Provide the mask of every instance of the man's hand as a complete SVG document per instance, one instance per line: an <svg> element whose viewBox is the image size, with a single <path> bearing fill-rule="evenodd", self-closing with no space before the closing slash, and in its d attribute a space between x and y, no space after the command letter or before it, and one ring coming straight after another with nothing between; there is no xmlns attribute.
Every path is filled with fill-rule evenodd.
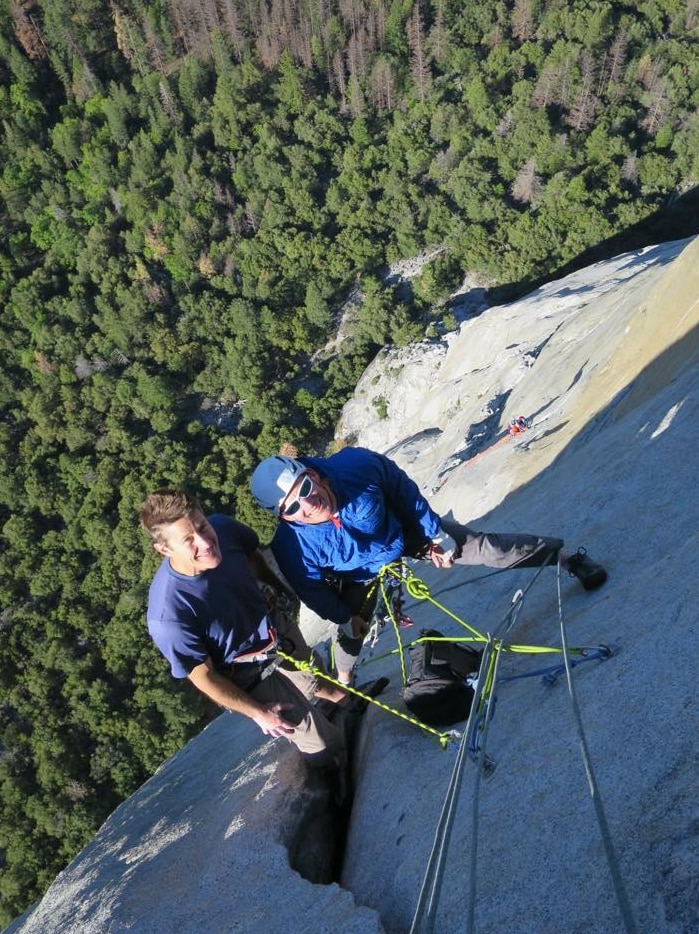
<svg viewBox="0 0 699 934"><path fill-rule="evenodd" d="M436 543L432 543L429 550L428 554L435 567L448 569L452 567L454 562L454 551L445 552L442 546Z"/></svg>
<svg viewBox="0 0 699 934"><path fill-rule="evenodd" d="M370 624L364 618L358 615L353 615L347 622L339 625L340 631L346 636L350 638L364 638L370 630Z"/></svg>
<svg viewBox="0 0 699 934"><path fill-rule="evenodd" d="M435 567L442 568L449 568L453 567L455 555L457 551L457 543L444 529L440 528L440 532L432 541L428 551L428 555Z"/></svg>
<svg viewBox="0 0 699 934"><path fill-rule="evenodd" d="M355 638L364 638L368 633L370 626L369 622L358 615L351 616L352 633Z"/></svg>
<svg viewBox="0 0 699 934"><path fill-rule="evenodd" d="M292 705L275 702L266 705L266 707L258 713L252 716L252 718L266 736L277 737L292 734L294 731L294 726L282 717L281 712L288 708Z"/></svg>
<svg viewBox="0 0 699 934"><path fill-rule="evenodd" d="M274 702L262 705L240 688L231 680L215 670L211 658L207 657L205 661L193 669L189 676L190 681L203 693L221 707L248 717L255 722L265 735L276 737L292 734L295 729L294 725L285 719L282 714L283 710L289 709L291 705Z"/></svg>

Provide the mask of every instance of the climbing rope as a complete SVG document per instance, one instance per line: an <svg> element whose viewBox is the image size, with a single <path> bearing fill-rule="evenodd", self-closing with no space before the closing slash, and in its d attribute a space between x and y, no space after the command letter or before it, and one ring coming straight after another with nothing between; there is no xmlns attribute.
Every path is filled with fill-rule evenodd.
<svg viewBox="0 0 699 934"><path fill-rule="evenodd" d="M433 597L426 583L401 561L385 565L378 573L377 582L385 595L386 579L402 581L408 594L414 599L420 601L425 600L429 602L445 615L469 632L471 636L421 637L403 644L400 637L399 626L390 605L388 615L391 620L398 647L380 655L374 655L364 663L377 661L397 653L400 658L402 682L404 686L407 682L407 670L405 665L404 652L411 647L425 641L434 642L462 642L482 646L489 638ZM504 635L512 629L524 599L548 563L538 568L524 589L516 591L512 604L495 632ZM508 652L526 654L562 654L561 647L502 643L501 648ZM587 658L591 650L601 651L607 647L571 647L570 652Z"/></svg>
<svg viewBox="0 0 699 934"><path fill-rule="evenodd" d="M489 637L480 632L433 597L426 583L407 567L404 561L400 560L384 566L366 593L365 602L368 606L377 587L381 588L381 593L395 636L397 647L382 655L374 655L360 664L370 661L375 662L394 654L399 654L402 685L406 686L408 678L404 653L413 646L425 641L464 642L485 645ZM462 637L421 637L405 644L401 641L399 615L389 593L396 583L404 588L412 598L419 601L427 600L443 613L468 631L471 635ZM278 651L279 655L299 669L307 671L368 701L386 712L412 724L438 740L442 748L461 739L461 734L454 730L440 731L407 714L375 698L368 697L355 689L335 679L321 668L308 662L303 662ZM525 588L516 592L511 605L496 631L498 637L494 640L497 651L532 654L561 654L561 648L553 646L536 646L505 643L502 638L513 626L526 595L533 586L547 563L537 569ZM568 650L581 656L580 660L608 657L609 653L606 646L574 648ZM466 731L467 745L473 754L477 744L475 733ZM543 670L551 683L560 666ZM485 697L493 688L491 673L486 675ZM529 677L537 672L523 675Z"/></svg>
<svg viewBox="0 0 699 934"><path fill-rule="evenodd" d="M561 588L560 561L559 559L557 583L559 610L559 621L568 690L579 739L580 749L583 762L608 865L611 873L615 893L625 929L630 934L637 934L638 930L620 868L605 813L589 752L577 698L572 678L572 669L568 658L567 639L563 613Z"/></svg>
<svg viewBox="0 0 699 934"><path fill-rule="evenodd" d="M297 670L312 674L312 675L338 687L351 694L401 719L414 725L435 737L443 748L460 739L461 734L454 730L442 731L433 728L419 720L396 709L374 697L369 696L352 686L344 683L333 677L311 661L300 660L288 654L277 648L274 654L284 661L291 663Z"/></svg>
<svg viewBox="0 0 699 934"><path fill-rule="evenodd" d="M462 777L469 753L473 754L466 739L462 739L459 748L435 834L433 844L409 934L433 934L448 846L462 784ZM486 710L482 740L476 753L481 756L481 767L477 771L477 781L480 782L480 775L487 772L487 756L485 750L487 727L492 716L493 706L487 703L484 694L484 685L491 679L486 677L488 670L497 667L499 653L492 639L488 638L484 648L473 700L466 727L465 736L472 736L477 729L478 720L482 718L485 706ZM477 836L475 823L471 841L471 867L469 888L472 893L471 902L475 905L475 875Z"/></svg>
<svg viewBox="0 0 699 934"><path fill-rule="evenodd" d="M468 755L478 764L472 801L472 824L470 842L468 907L466 921L466 934L473 934L476 896L479 799L481 775L490 773L493 767L486 750L487 734L494 711L494 689L498 679L498 669L501 653L506 648L501 639L488 635L481 660L474 696L465 731L450 780L409 934L433 934L446 856L462 782L462 777ZM540 567L527 588L516 592L511 605L497 629L497 634L504 634L512 628L523 603L524 597L541 571Z"/></svg>
<svg viewBox="0 0 699 934"><path fill-rule="evenodd" d="M508 647L498 638L488 636L481 663L473 703L446 794L409 934L433 934L447 850L468 752L480 766L476 771L472 802L472 815L469 862L469 886L465 928L466 934L473 934L475 927L480 782L482 776L488 774L489 764L486 749L487 734L494 710L494 687L504 679L498 679L498 668L501 652ZM561 636L561 647L569 692L578 731L582 756L618 903L627 934L634 934L638 932L612 840L590 758L572 678L572 663L564 625L561 585L561 564L559 556L557 568L558 607ZM534 581L526 589L515 594L512 604L497 630L498 635L506 633L513 627L526 594ZM600 653L601 658L610 657Z"/></svg>
<svg viewBox="0 0 699 934"><path fill-rule="evenodd" d="M469 859L469 879L468 906L466 922L466 934L473 934L475 921L475 908L477 892L477 863L479 819L480 787L481 777L489 773L490 763L486 750L488 729L494 713L494 699L491 695L488 699L478 746L475 752L470 749L471 755L480 756L482 767L476 770L474 791L472 801L471 841ZM488 669L492 672L492 681L493 687L497 682L497 671L501 656L499 649L495 649L489 661Z"/></svg>

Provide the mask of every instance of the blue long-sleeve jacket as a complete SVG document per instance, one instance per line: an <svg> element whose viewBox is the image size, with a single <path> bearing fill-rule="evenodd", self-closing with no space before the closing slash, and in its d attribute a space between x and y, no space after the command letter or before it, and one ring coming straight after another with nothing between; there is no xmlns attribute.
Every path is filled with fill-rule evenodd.
<svg viewBox="0 0 699 934"><path fill-rule="evenodd" d="M368 581L375 577L382 566L406 554L406 546L412 551L418 546L437 537L440 530L440 519L421 494L415 482L390 459L380 454L361 448L347 448L328 458L300 458L301 462L327 479L337 499L337 524L328 521L315 525L281 520L270 546L281 570L302 601L322 617L339 624L346 624L352 615L337 591L325 581L328 573L353 581Z"/></svg>

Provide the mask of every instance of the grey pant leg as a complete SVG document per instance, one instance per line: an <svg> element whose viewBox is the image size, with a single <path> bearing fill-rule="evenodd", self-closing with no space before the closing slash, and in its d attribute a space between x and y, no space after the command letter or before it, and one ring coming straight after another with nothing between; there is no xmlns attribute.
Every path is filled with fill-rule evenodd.
<svg viewBox="0 0 699 934"><path fill-rule="evenodd" d="M353 615L359 615L368 622L374 611L378 597L378 588L372 583L350 583L343 584L341 595ZM333 642L333 650L336 670L351 671L355 664L363 646L363 638L353 638L348 636L337 627Z"/></svg>
<svg viewBox="0 0 699 934"><path fill-rule="evenodd" d="M287 737L298 749L309 766L315 768L336 768L344 765L346 758L344 737L341 731L309 702L315 691L315 679L308 673L280 666L268 677L247 688L243 679L238 679L234 668L232 675L234 681L261 704L278 703L285 705L282 716L294 726L294 732Z"/></svg>
<svg viewBox="0 0 699 934"><path fill-rule="evenodd" d="M297 619L276 612L273 621L279 637L279 647L281 651L302 662L310 663L322 672L327 674L327 670L323 660L317 652L309 646L299 626ZM314 686L314 693L318 686L318 678L308 673L308 678Z"/></svg>
<svg viewBox="0 0 699 934"><path fill-rule="evenodd" d="M441 519L441 526L457 543L461 551L454 563L461 565L481 565L500 569L538 567L547 563L555 564L558 552L563 546L563 539L524 533L483 533L447 519Z"/></svg>
<svg viewBox="0 0 699 934"><path fill-rule="evenodd" d="M279 641L279 648L285 653L300 661L309 662L313 657L312 649L308 645L301 631L297 620L277 612L272 619L277 630Z"/></svg>

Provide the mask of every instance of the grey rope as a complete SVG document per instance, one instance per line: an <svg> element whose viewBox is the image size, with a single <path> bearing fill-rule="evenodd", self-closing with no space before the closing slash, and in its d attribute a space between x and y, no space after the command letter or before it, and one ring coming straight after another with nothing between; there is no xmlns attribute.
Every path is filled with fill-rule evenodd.
<svg viewBox="0 0 699 934"><path fill-rule="evenodd" d="M475 910L477 891L477 861L479 818L479 803L480 783L487 761L486 744L488 729L495 709L492 696L488 701L479 747L482 765L476 772L472 804L471 842L469 864L469 882L468 905L465 930L467 934L472 934L475 930ZM496 654L493 675L493 691L497 682L497 675L501 654L499 649Z"/></svg>
<svg viewBox="0 0 699 934"><path fill-rule="evenodd" d="M475 909L477 893L477 863L479 816L479 802L480 784L488 759L486 751L487 734L494 712L493 693L497 684L501 653L498 648L493 672L491 697L487 701L486 714L478 747L481 757L482 767L477 770L472 801L471 842L469 864L469 881L468 904L465 930L466 934L475 934ZM497 630L504 635L513 628L524 601L525 592L519 589L513 597L511 606ZM526 590L528 591L543 569L539 568Z"/></svg>
<svg viewBox="0 0 699 934"><path fill-rule="evenodd" d="M462 737L435 833L432 847L409 934L432 934L434 925L443 873L443 868L461 786L461 778L466 764L469 745L467 738L474 730L484 682L493 646L490 639L484 647L479 673L465 732Z"/></svg>
<svg viewBox="0 0 699 934"><path fill-rule="evenodd" d="M638 934L638 930L618 862L589 753L576 694L573 682L563 615L561 585L561 563L559 558L557 573L557 580L561 642L569 694L578 732L581 753L592 799L611 875L625 930L630 934Z"/></svg>
<svg viewBox="0 0 699 934"><path fill-rule="evenodd" d="M490 636L484 647L477 681L466 727L462 737L435 834L432 848L425 873L409 934L432 934L434 926L443 876L443 869L461 787L461 781L472 739L475 733L484 684L494 646L494 637ZM494 705L489 699L479 747L480 761L472 802L473 824L471 842L469 877L469 900L467 926L468 934L473 931L476 895L477 835L480 777L487 763L485 744L488 729L494 710ZM495 632L504 633L510 630L514 624L521 608L525 595L533 585L545 565L541 565L524 590L518 590L513 598L512 604ZM500 656L499 649L496 655L492 689L495 687Z"/></svg>
<svg viewBox="0 0 699 934"><path fill-rule="evenodd" d="M459 796L462 777L469 749L473 746L480 760L475 781L472 802L472 827L469 865L469 888L466 924L466 934L474 933L477 878L477 860L480 780L487 764L485 748L487 735L494 709L491 697L496 685L500 653L495 636L489 635L485 645L471 709L452 772L409 934L433 934L445 860ZM572 678L572 669L564 623L561 584L561 560L559 554L557 565L557 589L562 651L569 693L578 732L582 757L616 895L627 934L639 934L620 870L590 758ZM499 640L513 628L526 596L546 564L540 567L524 589L516 592L511 605L496 631ZM491 696L488 700L479 745L471 742L477 730L478 712L481 705L483 685L493 651L496 652L492 681Z"/></svg>

